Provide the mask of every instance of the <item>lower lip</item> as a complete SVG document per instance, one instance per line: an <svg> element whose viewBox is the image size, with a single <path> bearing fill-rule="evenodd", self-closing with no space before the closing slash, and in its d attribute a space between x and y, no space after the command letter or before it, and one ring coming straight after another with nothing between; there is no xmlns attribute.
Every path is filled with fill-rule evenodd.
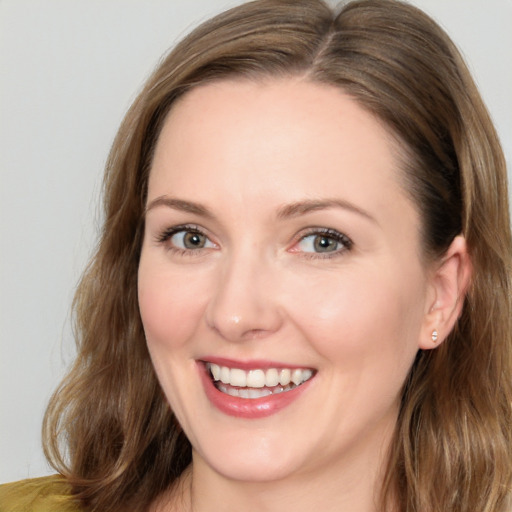
<svg viewBox="0 0 512 512"><path fill-rule="evenodd" d="M251 419L263 418L275 414L286 407L299 398L309 386L312 379L288 391L270 395L264 397L253 399L246 399L239 397L234 397L220 391L215 386L204 364L200 363L200 374L206 394L211 403L219 410L228 415L240 418Z"/></svg>

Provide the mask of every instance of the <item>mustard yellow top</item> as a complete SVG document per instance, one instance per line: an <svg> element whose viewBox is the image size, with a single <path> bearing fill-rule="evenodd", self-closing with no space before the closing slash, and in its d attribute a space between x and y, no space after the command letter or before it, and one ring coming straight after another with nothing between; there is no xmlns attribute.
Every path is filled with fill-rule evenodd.
<svg viewBox="0 0 512 512"><path fill-rule="evenodd" d="M0 512L84 512L80 506L72 496L70 491L70 487L64 478L58 475L31 479L0 485Z"/></svg>

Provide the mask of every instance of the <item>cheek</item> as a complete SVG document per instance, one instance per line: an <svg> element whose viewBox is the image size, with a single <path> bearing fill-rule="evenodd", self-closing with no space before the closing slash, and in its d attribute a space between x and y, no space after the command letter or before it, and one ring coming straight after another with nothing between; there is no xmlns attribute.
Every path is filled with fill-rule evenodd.
<svg viewBox="0 0 512 512"><path fill-rule="evenodd" d="M423 300L422 285L417 274L413 281L395 280L388 274L384 276L380 266L379 271L347 272L334 279L332 277L300 291L289 299L294 302L293 315L318 353L328 360L336 363L341 371L357 372L361 368L373 365L375 371L389 371L391 366L402 373L407 372L418 348L418 341L423 311Z"/></svg>
<svg viewBox="0 0 512 512"><path fill-rule="evenodd" d="M161 271L157 268L146 266L142 260L138 278L138 289L139 307L148 345L150 350L155 348L176 350L186 343L192 333L200 322L202 307L200 300L201 295L194 284L194 278L184 281L180 276L169 275L169 271Z"/></svg>
<svg viewBox="0 0 512 512"><path fill-rule="evenodd" d="M189 276L187 280L181 275L169 272L168 265L160 265L154 261L149 264L141 257L138 279L138 291L139 307L149 352L160 384L174 413L182 425L186 423L186 416L183 411L187 411L187 399L193 391L193 386L189 385L186 394L182 394L183 385L195 372L195 361L190 356L188 343L193 337L201 318L202 305L197 301L201 295L195 285L201 285Z"/></svg>

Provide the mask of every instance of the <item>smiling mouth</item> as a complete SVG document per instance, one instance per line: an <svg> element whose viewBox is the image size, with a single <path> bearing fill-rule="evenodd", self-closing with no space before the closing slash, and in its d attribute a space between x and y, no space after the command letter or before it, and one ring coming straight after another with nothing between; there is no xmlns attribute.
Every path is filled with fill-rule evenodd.
<svg viewBox="0 0 512 512"><path fill-rule="evenodd" d="M314 370L306 368L282 368L252 369L247 371L237 368L232 368L211 363L206 363L206 368L216 387L221 392L231 396L249 399L256 399L275 394L284 393L296 388L311 379L315 373Z"/></svg>

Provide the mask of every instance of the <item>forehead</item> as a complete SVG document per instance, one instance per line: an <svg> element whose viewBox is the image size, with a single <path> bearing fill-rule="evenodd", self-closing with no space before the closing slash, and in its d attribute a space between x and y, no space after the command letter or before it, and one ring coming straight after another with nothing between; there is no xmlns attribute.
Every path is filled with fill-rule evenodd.
<svg viewBox="0 0 512 512"><path fill-rule="evenodd" d="M200 170L208 159L213 167L217 162L240 169L239 177L247 174L244 169L258 170L259 175L271 164L272 170L277 171L289 164L302 168L315 162L312 169L317 178L321 174L327 179L327 160L340 159L339 166L349 164L360 172L373 169L377 163L381 173L388 163L398 172L398 147L388 130L340 89L296 79L284 79L262 82L240 81L221 81L197 87L188 92L174 105L165 122L157 144L152 171L158 171L165 160L174 164L177 169L186 162Z"/></svg>
<svg viewBox="0 0 512 512"><path fill-rule="evenodd" d="M148 201L164 194L179 195L184 199L200 202L208 206L236 209L237 205L244 209L277 208L286 203L308 199L336 198L349 201L377 216L399 213L402 217L405 207L412 212L413 207L401 185L402 172L400 168L399 147L387 128L339 88L291 78L259 82L245 81L222 81L200 86L188 92L174 105L165 122L158 140L150 175Z"/></svg>

